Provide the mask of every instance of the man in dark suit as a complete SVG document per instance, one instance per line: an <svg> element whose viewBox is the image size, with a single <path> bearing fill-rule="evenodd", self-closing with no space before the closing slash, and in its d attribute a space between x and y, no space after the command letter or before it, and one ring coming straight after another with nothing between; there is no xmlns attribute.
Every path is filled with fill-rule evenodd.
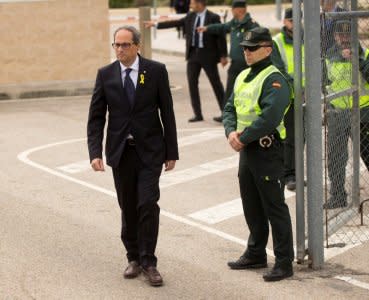
<svg viewBox="0 0 369 300"><path fill-rule="evenodd" d="M200 26L204 26L211 24L220 23L220 16L206 9L206 0L191 0L190 4L191 12L181 19L156 23L152 21L145 22L146 27L155 26L159 29L172 28L172 27L183 26L186 33L186 49L187 71L187 77L194 116L188 121L191 122L203 121L203 117L200 100L198 82L201 69L203 68L212 86L214 92L221 112L224 106L224 88L220 78L217 66L219 61L224 67L227 63L227 48L225 35L212 35L205 33L200 33L195 29ZM222 121L222 117L214 117L213 119L218 122Z"/></svg>
<svg viewBox="0 0 369 300"><path fill-rule="evenodd" d="M116 29L113 46L118 60L111 64L99 69L93 94L90 105L87 128L89 154L92 168L96 171L104 171L104 166L102 158L102 144L107 110L108 114L107 136L105 151L108 165L112 167L115 186L118 200L121 210L122 225L121 238L126 249L129 264L124 273L124 278L133 278L138 276L142 270L152 286L162 285L163 281L161 276L156 268L157 260L155 254L159 224L159 215L160 209L157 203L159 199L159 179L164 163L166 171L172 170L178 157L178 150L175 118L167 71L164 65L141 57L138 53L140 42L140 34L133 26L124 26Z"/></svg>

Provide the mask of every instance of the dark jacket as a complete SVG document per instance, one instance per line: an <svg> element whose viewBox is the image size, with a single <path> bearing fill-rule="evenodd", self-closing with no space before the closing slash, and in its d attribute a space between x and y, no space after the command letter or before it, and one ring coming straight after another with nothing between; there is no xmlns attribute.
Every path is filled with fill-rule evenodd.
<svg viewBox="0 0 369 300"><path fill-rule="evenodd" d="M214 36L205 32L203 36L204 49L208 52L207 59L214 62L219 62L221 57L227 57L227 47L226 42L225 35ZM159 22L156 28L161 29L183 26L186 33L186 60L190 59L189 58L192 43L193 31L194 24L196 19L197 13L191 12L184 17L180 19L171 21ZM210 24L220 23L220 16L208 10L207 9L205 17L204 24L206 26Z"/></svg>
<svg viewBox="0 0 369 300"><path fill-rule="evenodd" d="M102 158L102 146L107 110L108 112L108 119L105 151L108 165L112 167L117 167L124 149L128 134L132 134L135 140L138 155L144 164L148 166L158 167L163 164L165 160L178 160L178 152L176 126L168 75L165 65L139 56L139 72L134 104L132 108L124 93L119 60L98 70L95 86L90 105L87 129L88 145L90 160L97 158Z"/></svg>

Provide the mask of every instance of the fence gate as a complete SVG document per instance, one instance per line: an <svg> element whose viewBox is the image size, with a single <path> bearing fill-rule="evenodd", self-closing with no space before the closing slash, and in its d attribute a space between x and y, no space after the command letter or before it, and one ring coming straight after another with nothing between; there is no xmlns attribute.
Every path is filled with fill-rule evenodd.
<svg viewBox="0 0 369 300"><path fill-rule="evenodd" d="M369 240L369 81L369 0L336 1L328 0L328 4L333 3L333 10L323 6L321 14L321 53L322 75L323 131L323 168L324 172L323 181L324 213L325 221L325 247L338 247L365 242Z"/></svg>

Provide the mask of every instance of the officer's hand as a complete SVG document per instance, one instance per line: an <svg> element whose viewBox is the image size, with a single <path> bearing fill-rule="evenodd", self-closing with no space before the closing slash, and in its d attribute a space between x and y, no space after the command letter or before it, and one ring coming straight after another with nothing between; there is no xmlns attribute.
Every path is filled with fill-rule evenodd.
<svg viewBox="0 0 369 300"><path fill-rule="evenodd" d="M96 158L91 161L91 166L94 171L105 171L104 166L103 160L100 158Z"/></svg>
<svg viewBox="0 0 369 300"><path fill-rule="evenodd" d="M200 32L198 33L202 32L206 32L207 31L207 27L205 26L201 26L197 27L197 32Z"/></svg>
<svg viewBox="0 0 369 300"><path fill-rule="evenodd" d="M228 141L231 146L234 150L238 152L242 150L244 148L244 144L239 140L240 133L233 131L228 136Z"/></svg>

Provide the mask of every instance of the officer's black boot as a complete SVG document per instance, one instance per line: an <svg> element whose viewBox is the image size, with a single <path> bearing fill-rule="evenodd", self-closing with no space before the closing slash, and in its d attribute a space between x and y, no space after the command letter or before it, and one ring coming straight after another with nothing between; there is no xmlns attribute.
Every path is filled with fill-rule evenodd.
<svg viewBox="0 0 369 300"><path fill-rule="evenodd" d="M230 268L233 269L251 269L266 268L267 266L267 262L266 258L258 259L252 259L248 258L243 255L236 261L231 261L227 263Z"/></svg>
<svg viewBox="0 0 369 300"><path fill-rule="evenodd" d="M293 271L292 264L290 265L281 265L275 264L273 268L270 271L263 275L263 279L266 281L277 281L293 276Z"/></svg>

